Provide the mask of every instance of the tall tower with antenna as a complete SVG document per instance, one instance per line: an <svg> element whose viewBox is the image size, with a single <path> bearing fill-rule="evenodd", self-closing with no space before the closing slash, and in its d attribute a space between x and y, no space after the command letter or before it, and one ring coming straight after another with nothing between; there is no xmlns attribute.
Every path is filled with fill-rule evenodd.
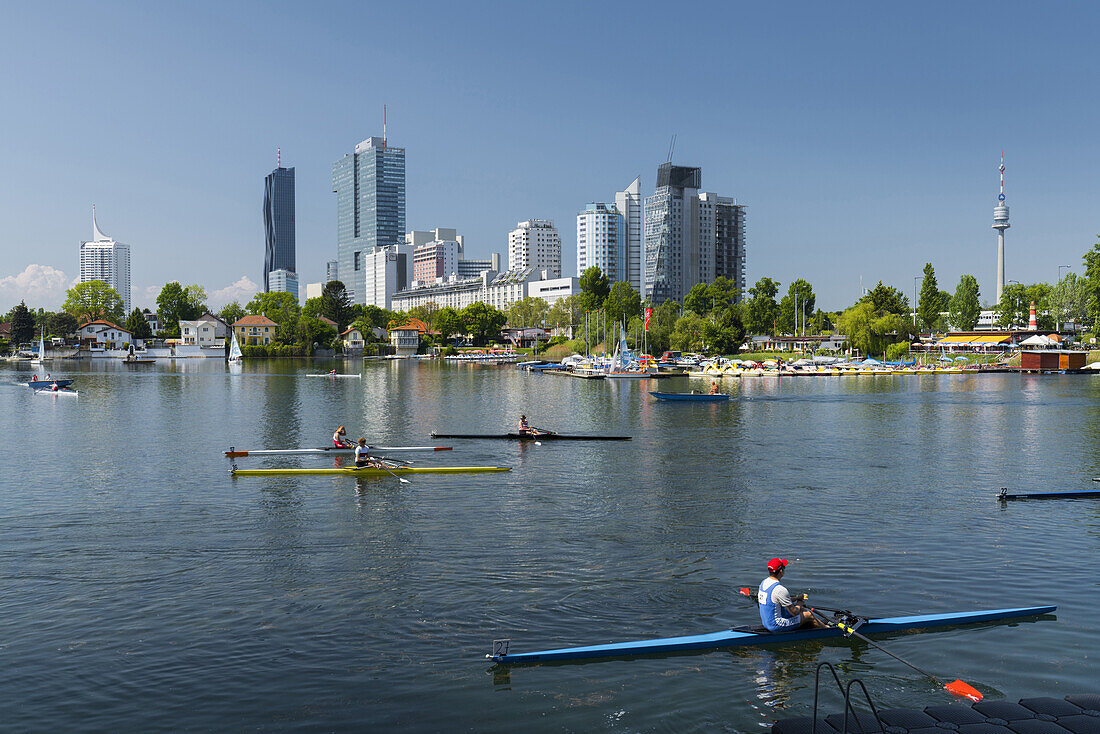
<svg viewBox="0 0 1100 734"><path fill-rule="evenodd" d="M1000 178L1000 191L993 215L993 228L997 230L998 251L997 262L997 269L996 296L998 303L1001 298L1005 283L1004 246L1004 230L1010 227L1009 220L1009 207L1005 204L1004 183L1004 173L1005 169L1003 151L999 168Z"/></svg>

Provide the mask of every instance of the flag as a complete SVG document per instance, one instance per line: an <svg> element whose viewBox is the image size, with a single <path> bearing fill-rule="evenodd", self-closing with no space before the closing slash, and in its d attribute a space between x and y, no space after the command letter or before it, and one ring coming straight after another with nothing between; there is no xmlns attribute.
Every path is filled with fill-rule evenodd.
<svg viewBox="0 0 1100 734"><path fill-rule="evenodd" d="M652 308L645 308L644 311L644 329L647 333L652 312Z"/></svg>

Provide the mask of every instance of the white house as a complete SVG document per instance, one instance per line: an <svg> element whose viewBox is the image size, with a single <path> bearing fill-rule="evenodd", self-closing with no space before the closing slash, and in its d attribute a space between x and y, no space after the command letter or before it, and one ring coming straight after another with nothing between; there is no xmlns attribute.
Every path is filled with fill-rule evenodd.
<svg viewBox="0 0 1100 734"><path fill-rule="evenodd" d="M410 326L406 326L390 329L390 337L391 343L395 348L395 352L397 356L411 356L417 353L419 346L419 342L420 330L415 326Z"/></svg>
<svg viewBox="0 0 1100 734"><path fill-rule="evenodd" d="M82 349L121 349L133 342L131 332L110 322L103 320L96 320L79 326L78 335Z"/></svg>
<svg viewBox="0 0 1100 734"><path fill-rule="evenodd" d="M346 330L340 335L345 349L364 349L364 341L363 336L359 329L353 327Z"/></svg>
<svg viewBox="0 0 1100 734"><path fill-rule="evenodd" d="M196 345L202 347L218 348L223 347L228 327L224 321L207 312L198 319L192 321L184 320L179 321L181 333L181 343L185 345Z"/></svg>

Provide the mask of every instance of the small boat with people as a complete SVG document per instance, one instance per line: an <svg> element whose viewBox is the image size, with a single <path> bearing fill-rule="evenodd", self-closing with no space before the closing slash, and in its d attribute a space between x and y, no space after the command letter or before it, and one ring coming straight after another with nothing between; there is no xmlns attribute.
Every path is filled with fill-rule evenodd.
<svg viewBox="0 0 1100 734"><path fill-rule="evenodd" d="M525 434L518 432L512 432L500 434L450 434L434 432L430 434L432 438L447 439L493 439L527 441L552 441L567 440L590 441L620 441L631 440L632 436L596 435L562 434L554 432L541 432Z"/></svg>
<svg viewBox="0 0 1100 734"><path fill-rule="evenodd" d="M51 390L55 385L59 389L64 389L69 387L74 381L74 379L54 379L49 377L39 380L36 376L32 376L32 378L21 385L29 387L36 391Z"/></svg>
<svg viewBox="0 0 1100 734"><path fill-rule="evenodd" d="M1056 611L1056 605L1041 606L875 618L860 617L844 610L825 610L834 612L830 626L819 628L802 628L787 632L770 632L762 626L735 627L702 634L552 649L523 653L511 653L509 640L495 640L493 653L485 657L502 665L618 658L641 655L705 651L734 647L784 643L846 636L858 629L862 635L939 628L980 623L991 623L1050 614Z"/></svg>
<svg viewBox="0 0 1100 734"><path fill-rule="evenodd" d="M1092 498L1100 497L1100 489L1092 490L1070 490L1052 491L1018 492L1010 493L1007 488L1001 488L996 496L998 500L1004 501L1013 500L1044 499L1069 499Z"/></svg>
<svg viewBox="0 0 1100 734"><path fill-rule="evenodd" d="M651 391L648 393L659 401L679 401L702 402L720 402L727 401L732 397L728 394L724 393L675 393Z"/></svg>

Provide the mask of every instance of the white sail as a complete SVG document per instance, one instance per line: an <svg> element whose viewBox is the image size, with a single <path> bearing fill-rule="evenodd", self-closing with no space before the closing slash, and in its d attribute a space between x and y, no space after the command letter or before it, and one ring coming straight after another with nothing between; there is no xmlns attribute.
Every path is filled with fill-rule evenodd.
<svg viewBox="0 0 1100 734"><path fill-rule="evenodd" d="M242 353L234 331L232 339L229 357L229 364L242 364Z"/></svg>
<svg viewBox="0 0 1100 734"><path fill-rule="evenodd" d="M40 335L40 339L38 353L36 358L32 360L32 363L40 363L44 361L45 353L44 334L44 330Z"/></svg>

